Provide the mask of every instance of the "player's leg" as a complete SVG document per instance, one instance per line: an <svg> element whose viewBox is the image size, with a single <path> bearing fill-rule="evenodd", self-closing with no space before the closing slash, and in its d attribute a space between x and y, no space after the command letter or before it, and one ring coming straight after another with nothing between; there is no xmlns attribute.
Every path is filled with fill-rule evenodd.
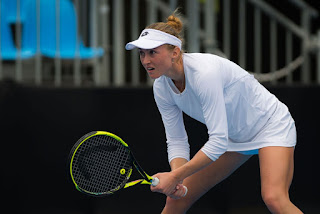
<svg viewBox="0 0 320 214"><path fill-rule="evenodd" d="M293 177L294 163L294 147L266 147L259 150L260 171L261 177L261 191L262 197L269 210L273 213L291 213L289 214L303 213L290 201L289 194L289 189Z"/></svg>
<svg viewBox="0 0 320 214"><path fill-rule="evenodd" d="M166 204L162 214L182 214L186 212L190 208L192 204L196 201L209 190L217 184L226 178L251 157L252 156L247 155L243 155L235 152L226 152L217 160L207 167L189 177L184 180L183 184L188 187L188 194L183 198L177 200L167 197Z"/></svg>

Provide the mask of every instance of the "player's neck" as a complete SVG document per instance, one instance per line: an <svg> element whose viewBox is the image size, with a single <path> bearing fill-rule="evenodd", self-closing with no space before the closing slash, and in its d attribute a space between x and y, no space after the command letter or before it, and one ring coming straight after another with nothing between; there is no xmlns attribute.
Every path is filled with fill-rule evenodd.
<svg viewBox="0 0 320 214"><path fill-rule="evenodd" d="M175 79L172 79L175 85L180 92L183 92L185 88L185 75L184 70L182 65L182 67L180 71L179 69L178 74Z"/></svg>
<svg viewBox="0 0 320 214"><path fill-rule="evenodd" d="M176 63L174 63L173 68L174 72L173 73L175 74L173 78L172 79L174 83L180 92L183 92L185 88L185 76L183 64L182 58Z"/></svg>

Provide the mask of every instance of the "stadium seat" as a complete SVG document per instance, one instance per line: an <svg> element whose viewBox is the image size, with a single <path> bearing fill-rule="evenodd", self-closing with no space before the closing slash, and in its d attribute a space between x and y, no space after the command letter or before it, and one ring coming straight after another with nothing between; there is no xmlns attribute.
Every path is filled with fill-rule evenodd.
<svg viewBox="0 0 320 214"><path fill-rule="evenodd" d="M6 8L6 16L7 22L12 23L20 22L24 22L26 18L25 7L29 0L1 0L0 3L2 5ZM20 8L19 19L18 17L17 10L18 2L19 1Z"/></svg>
<svg viewBox="0 0 320 214"><path fill-rule="evenodd" d="M14 43L14 39L13 34L11 30L10 23L8 17L9 17L8 12L9 10L7 9L5 4L3 4L2 0L1 0L0 9L1 30L0 28L1 36L1 59L6 60L14 60L19 57L22 59L30 58L34 56L35 55L35 51L31 49L26 48L22 48L19 53L19 51L16 47Z"/></svg>
<svg viewBox="0 0 320 214"><path fill-rule="evenodd" d="M40 50L42 55L53 58L56 57L64 59L72 59L78 57L82 59L87 59L102 56L104 52L102 48L85 47L78 34L77 29L77 21L76 10L71 0L59 0L60 4L59 8L60 16L56 17L56 7L57 5L56 0L40 0ZM25 27L23 29L23 40L22 42L24 47L36 47L36 17L36 0L33 0L33 2L27 5L28 18L25 23ZM57 18L61 21L58 22L59 28L59 37L57 42Z"/></svg>

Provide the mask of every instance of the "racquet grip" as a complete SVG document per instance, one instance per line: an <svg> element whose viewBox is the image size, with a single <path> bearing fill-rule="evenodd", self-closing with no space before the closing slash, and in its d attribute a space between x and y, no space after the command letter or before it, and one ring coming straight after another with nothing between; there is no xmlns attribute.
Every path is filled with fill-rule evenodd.
<svg viewBox="0 0 320 214"><path fill-rule="evenodd" d="M157 177L153 177L151 184L153 187L157 186L158 185L160 181L159 180Z"/></svg>

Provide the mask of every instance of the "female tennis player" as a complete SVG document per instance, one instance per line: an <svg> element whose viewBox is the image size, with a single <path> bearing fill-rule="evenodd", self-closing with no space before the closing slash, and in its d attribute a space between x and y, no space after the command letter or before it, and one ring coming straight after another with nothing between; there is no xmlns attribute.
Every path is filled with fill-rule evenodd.
<svg viewBox="0 0 320 214"><path fill-rule="evenodd" d="M163 193L168 196L162 213L185 213L192 205L198 199L213 187L231 174L254 154L259 154L261 181L261 192L263 200L268 208L273 213L303 213L290 201L288 192L293 177L294 163L294 148L296 144L296 131L295 124L286 106L260 84L253 76L237 65L227 59L210 54L194 53L184 53L182 49L182 40L181 33L183 25L179 17L174 14L169 16L166 23L161 22L153 24L144 29L138 39L126 44L127 51L138 47L141 62L150 77L155 80L153 87L155 100L164 124L167 143L168 158L172 171L153 175L161 180L157 187L151 187L151 191ZM189 156L189 146L187 134L184 125L182 112L205 124L208 130L208 140L191 160ZM188 193L183 197L185 193L180 182L188 188Z"/></svg>

